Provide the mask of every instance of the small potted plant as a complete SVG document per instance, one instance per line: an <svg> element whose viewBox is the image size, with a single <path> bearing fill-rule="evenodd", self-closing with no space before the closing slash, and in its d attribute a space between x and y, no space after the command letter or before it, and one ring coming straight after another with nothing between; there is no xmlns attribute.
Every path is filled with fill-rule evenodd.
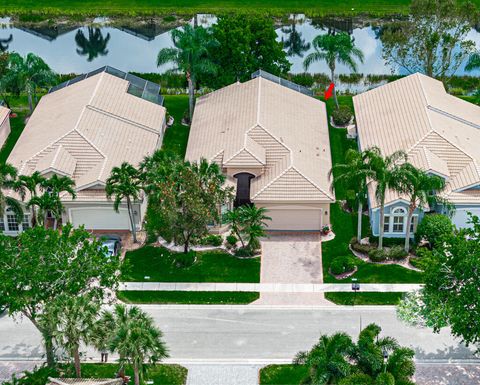
<svg viewBox="0 0 480 385"><path fill-rule="evenodd" d="M331 231L329 226L327 225L326 225L322 227L322 235L326 235L330 233L330 231Z"/></svg>

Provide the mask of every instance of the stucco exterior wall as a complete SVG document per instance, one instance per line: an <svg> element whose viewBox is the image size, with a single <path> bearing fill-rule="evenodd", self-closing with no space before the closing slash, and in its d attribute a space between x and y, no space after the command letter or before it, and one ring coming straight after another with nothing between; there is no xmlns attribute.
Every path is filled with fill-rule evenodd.
<svg viewBox="0 0 480 385"><path fill-rule="evenodd" d="M369 209L369 215L372 231L373 236L379 236L380 216L380 208L373 209L375 210ZM401 208L408 212L408 204L403 201L398 201L400 202L395 202L385 207L385 216L392 215L394 209ZM406 216L405 219L405 224L403 233L391 232L385 232L384 235L385 237L400 238L405 238L406 222ZM424 210L416 209L414 214L417 218L419 224L424 215ZM412 238L414 235L412 232L411 234Z"/></svg>

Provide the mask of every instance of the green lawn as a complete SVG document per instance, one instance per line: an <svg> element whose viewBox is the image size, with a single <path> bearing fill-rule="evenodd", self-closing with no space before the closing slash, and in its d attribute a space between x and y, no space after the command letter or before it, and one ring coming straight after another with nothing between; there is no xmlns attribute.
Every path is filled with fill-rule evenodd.
<svg viewBox="0 0 480 385"><path fill-rule="evenodd" d="M398 292L387 292L383 293L371 292L361 292L356 294L349 292L329 292L325 294L325 298L330 301L338 305L354 305L353 301L355 300L355 305L394 305L398 304L404 293Z"/></svg>
<svg viewBox="0 0 480 385"><path fill-rule="evenodd" d="M182 366L174 364L159 364L155 365L146 365L148 369L144 380L152 380L154 385L183 385L186 383L187 373L188 372L186 368ZM82 378L115 378L119 365L115 363L107 364L102 364L82 363L81 369L82 369ZM125 372L125 374L133 379L133 370L127 365Z"/></svg>
<svg viewBox="0 0 480 385"><path fill-rule="evenodd" d="M307 372L307 368L301 365L286 364L282 365L270 365L265 367L260 370L260 385L299 385L306 376Z"/></svg>
<svg viewBox="0 0 480 385"><path fill-rule="evenodd" d="M335 236L333 240L322 243L322 256L323 264L324 282L328 283L343 282L348 282L351 280L338 280L329 274L328 270L332 261L335 257L347 255L352 255L349 249L349 243L351 238L355 236L357 227L357 217L356 213L348 213L341 209L340 204L332 204L330 210L330 218ZM353 277L364 283L422 283L422 273L410 270L397 265L383 265L367 263L360 260L356 259L358 270ZM356 141L346 138L346 129L338 129L330 126L330 141L333 164L344 163L345 152L350 148L357 148ZM346 192L341 184L336 184L335 188L336 200L342 200L346 198ZM362 222L362 233L364 237L370 233L368 216L364 216ZM339 103L349 105L353 108L352 96L339 96ZM331 98L327 104L327 110L331 111L335 104Z"/></svg>
<svg viewBox="0 0 480 385"><path fill-rule="evenodd" d="M28 108L28 104L26 96L22 96L18 97L9 97L10 106L13 112L17 114L17 118L11 118L10 121L11 128L11 132L2 148L0 150L0 163L6 162L6 161L17 141L23 130L25 126L25 118L29 112Z"/></svg>
<svg viewBox="0 0 480 385"><path fill-rule="evenodd" d="M131 15L135 14L182 13L204 12L219 13L228 11L259 12L266 12L277 14L287 14L291 12L299 12L311 15L340 14L351 15L361 13L368 13L377 15L399 13L405 13L409 10L410 0L276 0L164 0L106 0L100 2L96 0L51 0L47 3L43 3L36 0L2 0L0 8L7 13L22 13L33 12L51 14L76 14L85 15L108 14L122 14ZM480 0L473 0L478 4Z"/></svg>
<svg viewBox="0 0 480 385"><path fill-rule="evenodd" d="M145 276L151 276L147 281L158 282L232 282L255 283L259 282L260 272L260 258L241 259L219 251L207 252L198 253L195 264L187 268L177 267L175 263L175 254L162 247L145 246L137 250L127 252L122 268L121 281L146 281Z"/></svg>
<svg viewBox="0 0 480 385"><path fill-rule="evenodd" d="M259 292L198 292L192 291L188 292L184 291L119 291L117 294L117 298L127 303L154 304L248 304L258 299L259 297Z"/></svg>
<svg viewBox="0 0 480 385"><path fill-rule="evenodd" d="M184 157L187 145L189 132L189 127L181 124L182 117L184 113L188 108L188 95L166 95L165 98L164 105L167 109L167 112L175 118L175 124L168 128L164 136L162 148L176 153L183 158Z"/></svg>

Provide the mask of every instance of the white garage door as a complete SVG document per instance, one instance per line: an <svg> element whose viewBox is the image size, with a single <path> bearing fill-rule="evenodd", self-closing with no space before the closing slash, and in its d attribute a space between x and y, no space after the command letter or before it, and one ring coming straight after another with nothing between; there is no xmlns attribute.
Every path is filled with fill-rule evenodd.
<svg viewBox="0 0 480 385"><path fill-rule="evenodd" d="M272 218L272 221L267 221L269 230L301 230L308 231L315 230L317 231L321 229L322 225L321 221L322 215L322 211L318 209L270 209L267 214L268 216Z"/></svg>
<svg viewBox="0 0 480 385"><path fill-rule="evenodd" d="M98 230L128 230L130 227L128 215L127 211L121 209L118 214L111 208L72 208L70 211L73 225L77 227L84 224L85 229Z"/></svg>
<svg viewBox="0 0 480 385"><path fill-rule="evenodd" d="M469 219L469 215L468 214L469 212L476 216L480 217L480 208L471 209L471 208L466 209L462 208L456 208L454 214L452 218L452 221L457 228L462 228L471 227L471 225L467 223Z"/></svg>

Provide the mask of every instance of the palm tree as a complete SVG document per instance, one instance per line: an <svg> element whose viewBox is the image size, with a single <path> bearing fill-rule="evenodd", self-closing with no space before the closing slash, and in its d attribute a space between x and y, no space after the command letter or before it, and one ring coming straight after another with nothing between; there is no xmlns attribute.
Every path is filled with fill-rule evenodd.
<svg viewBox="0 0 480 385"><path fill-rule="evenodd" d="M48 227L48 222L47 218L49 213L54 219L54 223L53 228L57 230L58 223L61 219L64 208L62 202L58 196L47 191L45 191L42 195L38 196L34 196L29 200L27 204L27 208L38 210L37 223L42 226L46 228Z"/></svg>
<svg viewBox="0 0 480 385"><path fill-rule="evenodd" d="M306 71L312 63L319 61L326 61L331 73L331 82L335 84L335 73L336 63L344 64L354 72L357 71L356 59L363 63L364 56L361 50L355 46L353 38L346 33L343 32L335 35L330 34L318 35L312 42L315 52L310 53L304 60L304 67ZM334 100L337 108L339 107L336 92L336 87L334 87Z"/></svg>
<svg viewBox="0 0 480 385"><path fill-rule="evenodd" d="M110 39L110 33L107 33L106 37L104 37L100 28L88 27L88 39L80 28L77 32L75 36L75 41L79 48L76 49L77 53L82 56L87 56L87 61L90 62L99 56L99 55L104 56L108 54L108 50L106 48Z"/></svg>
<svg viewBox="0 0 480 385"><path fill-rule="evenodd" d="M335 183L342 183L355 191L355 200L358 206L357 213L358 217L357 226L357 240L360 242L362 234L362 224L363 206L366 200L367 188L367 180L372 177L372 171L370 168L368 161L367 154L353 149L348 149L345 155L345 164L335 164L330 171L329 176L335 173Z"/></svg>
<svg viewBox="0 0 480 385"><path fill-rule="evenodd" d="M233 234L235 234L240 241L243 249L244 247L245 249L245 245L242 234L243 230L242 223L241 210L238 209L230 210L226 213L225 218L226 222L230 225L230 229Z"/></svg>
<svg viewBox="0 0 480 385"><path fill-rule="evenodd" d="M254 205L244 205L239 208L242 227L244 233L248 236L248 241L247 248L252 251L254 251L258 249L260 245L259 242L259 238L265 235L265 230L267 226L266 220L267 221L272 219L266 215L268 210L262 207L258 207Z"/></svg>
<svg viewBox="0 0 480 385"><path fill-rule="evenodd" d="M2 81L4 84L13 85L11 86L19 91L23 91L27 93L30 113L33 113L33 96L37 87L41 86L46 87L52 85L56 80L56 75L44 61L38 56L32 53L28 53L25 58L15 52L9 54L8 63L8 70Z"/></svg>
<svg viewBox="0 0 480 385"><path fill-rule="evenodd" d="M308 373L302 383L323 385L326 384L336 384L340 379L349 375L351 371L351 365L349 361L354 349L354 345L350 337L345 333L337 333L331 336L325 335L321 336L318 343L309 351L305 352L299 352L294 359L294 364L306 365Z"/></svg>
<svg viewBox="0 0 480 385"><path fill-rule="evenodd" d="M136 231L133 207L133 202L138 201L141 188L141 183L138 170L127 162L123 162L120 167L114 167L111 172L110 176L107 180L106 185L106 194L109 199L114 195L114 210L118 213L121 202L125 199L127 204L127 209L130 221L133 240L134 243L137 243Z"/></svg>
<svg viewBox="0 0 480 385"><path fill-rule="evenodd" d="M208 30L202 27L192 27L189 23L181 29L176 29L171 32L172 40L175 48L163 48L159 53L157 59L157 65L160 66L169 63L174 63L175 67L171 72L183 72L187 78L189 93L189 116L191 121L193 116L194 102L194 93L198 76L204 74L216 74L217 68L213 62L209 59L209 53L211 48L218 45L217 41L213 39Z"/></svg>
<svg viewBox="0 0 480 385"><path fill-rule="evenodd" d="M8 50L9 46L9 45L13 40L13 34L10 34L8 38L1 38L0 41L0 52L5 52Z"/></svg>
<svg viewBox="0 0 480 385"><path fill-rule="evenodd" d="M155 326L155 322L151 317L136 306L128 308L124 305L118 304L114 309L115 327L110 346L112 351L116 351L119 355L121 364L132 364L134 372L134 384L139 385L143 371L143 366L146 361L153 364L164 358L168 357L168 351L162 339L162 332Z"/></svg>
<svg viewBox="0 0 480 385"><path fill-rule="evenodd" d="M476 69L480 69L480 50L477 50L477 51L473 53L470 55L466 65L465 68L466 71L472 71Z"/></svg>
<svg viewBox="0 0 480 385"><path fill-rule="evenodd" d="M407 154L403 151L397 151L388 156L383 157L379 148L373 147L364 151L367 158L369 166L372 171L371 178L376 184L375 196L377 201L380 203L380 217L379 240L378 248L381 249L383 248L385 200L387 189L398 191L399 189L397 176L398 172L398 163L407 160Z"/></svg>
<svg viewBox="0 0 480 385"><path fill-rule="evenodd" d="M446 201L437 195L434 195L433 192L438 193L445 189L445 180L438 176L429 174L424 171L419 169L408 163L405 163L400 167L398 176L399 180L399 188L402 194L405 194L409 199L409 207L407 217L405 244L405 251L409 253L410 243L410 230L412 218L414 213L417 208L421 208L438 203L442 203L445 205L449 205Z"/></svg>
<svg viewBox="0 0 480 385"><path fill-rule="evenodd" d="M23 209L21 204L15 199L9 196L5 196L4 191L10 189L14 189L16 181L17 175L17 171L15 167L10 164L6 163L0 163L0 215L3 216L4 210L8 207L12 210L16 217L18 222L21 222L23 219Z"/></svg>
<svg viewBox="0 0 480 385"><path fill-rule="evenodd" d="M37 197L39 191L43 190L43 186L45 186L46 180L37 170L30 175L19 175L14 185L14 189L20 194L22 201L24 201L28 191L30 198ZM31 205L31 222L33 227L35 227L37 223L36 212L36 205Z"/></svg>
<svg viewBox="0 0 480 385"><path fill-rule="evenodd" d="M80 354L79 350L81 343L85 344L90 342L91 335L100 307L98 303L92 300L91 296L84 295L78 296L61 296L51 304L48 305L46 313L50 315L55 321L55 328L53 334L54 338L59 346L63 347L70 355L73 360L77 379L81 377L81 369Z"/></svg>

